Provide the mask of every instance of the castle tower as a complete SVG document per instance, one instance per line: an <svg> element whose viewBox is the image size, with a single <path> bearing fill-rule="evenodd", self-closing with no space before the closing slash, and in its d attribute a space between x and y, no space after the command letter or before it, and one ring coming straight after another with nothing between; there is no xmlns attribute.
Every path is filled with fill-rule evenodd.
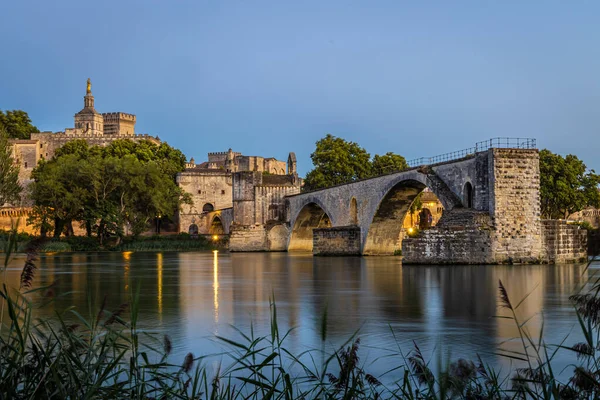
<svg viewBox="0 0 600 400"><path fill-rule="evenodd" d="M297 163L296 156L294 152L290 152L289 154L287 163L288 175L292 175L297 173Z"/></svg>
<svg viewBox="0 0 600 400"><path fill-rule="evenodd" d="M224 167L227 172L235 172L234 158L235 158L234 154L231 148L228 151Z"/></svg>
<svg viewBox="0 0 600 400"><path fill-rule="evenodd" d="M87 84L86 94L84 97L84 108L74 116L75 123L75 127L82 135L99 135L103 134L104 128L103 116L94 109L94 98L91 91L91 81L88 77Z"/></svg>

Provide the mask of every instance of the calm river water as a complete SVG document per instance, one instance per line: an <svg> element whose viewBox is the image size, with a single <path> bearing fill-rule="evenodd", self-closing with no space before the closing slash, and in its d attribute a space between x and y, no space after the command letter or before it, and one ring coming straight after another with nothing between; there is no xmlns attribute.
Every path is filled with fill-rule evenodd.
<svg viewBox="0 0 600 400"><path fill-rule="evenodd" d="M328 329L326 347L331 350L343 343L358 329L362 345L360 355L368 373L379 374L400 363L397 357L388 357L399 348L408 353L415 341L430 359L468 357L480 354L487 361L499 366L508 366L509 361L494 354L497 348L518 349L517 344L503 343L517 334L512 321L493 317L507 312L498 308L498 281L502 279L514 304L531 292L519 310L521 319L532 317L527 326L536 337L543 318L546 343L557 343L571 333L565 344L574 344L580 337L574 312L568 297L595 272L595 267L585 271L585 265L479 266L402 266L398 257L325 258L283 253L230 254L226 253L127 252L47 255L40 258L35 282L36 286L58 282L55 304L38 311L39 317L74 305L81 314L95 316L104 296L108 296L108 310L128 301L130 291L141 285L140 324L145 328L170 335L173 343L173 362L191 351L195 356L219 352L214 335L239 339L231 325L248 333L252 323L257 334L267 334L269 330L269 298L274 295L277 306L280 330L295 327L287 342L287 348L295 352L321 347L320 323L323 311L328 308ZM17 285L24 258L18 255L8 272L8 281ZM574 359L565 353L559 356L557 366L564 367ZM93 311L89 311L87 299L91 299Z"/></svg>

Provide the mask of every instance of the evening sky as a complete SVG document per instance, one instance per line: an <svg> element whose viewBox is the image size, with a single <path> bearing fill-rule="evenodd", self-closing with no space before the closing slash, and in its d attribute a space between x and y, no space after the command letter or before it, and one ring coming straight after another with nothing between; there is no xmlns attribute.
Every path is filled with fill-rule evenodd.
<svg viewBox="0 0 600 400"><path fill-rule="evenodd" d="M73 114L82 109L86 78L91 77L98 112L122 111L137 114L136 132L156 135L201 162L208 152L233 149L247 155L273 156L285 160L289 151L296 151L301 175L311 169L310 157L315 141L329 133L360 143L373 155L393 151L409 159L439 154L472 146L475 142L498 136L537 137L539 147L563 154L575 153L590 167L600 170L599 143L600 105L600 2L596 1L450 1L442 2L404 1L225 1L89 1L5 0L0 9L0 35L3 39L0 60L0 109L26 109L40 130L60 131L73 126Z"/></svg>

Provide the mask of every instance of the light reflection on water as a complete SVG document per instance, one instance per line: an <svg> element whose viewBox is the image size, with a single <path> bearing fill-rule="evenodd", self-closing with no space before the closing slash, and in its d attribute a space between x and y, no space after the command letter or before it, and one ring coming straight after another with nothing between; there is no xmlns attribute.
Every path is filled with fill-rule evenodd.
<svg viewBox="0 0 600 400"><path fill-rule="evenodd" d="M286 346L296 353L313 348L321 348L321 317L326 308L328 312L327 347L331 349L343 343L358 330L362 345L362 357L369 373L381 373L398 364L398 358L379 358L401 349L406 355L416 341L425 354L434 359L438 350L453 357L474 357L479 353L488 361L497 365L508 365L507 361L493 354L498 345L518 334L514 323L494 316L508 314L498 304L498 280L503 282L514 305L529 294L518 310L520 320L532 317L526 326L535 338L544 322L545 341L558 344L577 324L568 296L584 283L593 270L585 271L585 265L471 266L402 266L397 257L314 258L310 256L282 253L232 254L225 253L127 252L123 253L89 253L42 256L34 283L39 287L57 281L56 293L61 294L52 305L38 311L38 316L45 316L73 305L84 315L96 315L104 295L108 295L108 309L114 309L129 300L130 293L140 287L140 326L169 335L173 343L174 359L181 358L189 351L197 355L217 353L214 335L237 337L231 325L249 333L251 322L257 335L265 335L269 333L270 297L275 297L280 332L295 326ZM13 260L7 279L14 285L18 284L23 258ZM521 350L517 343L504 343L503 347L510 350ZM575 332L564 344L571 345L577 342L579 334ZM557 365L561 370L571 359L564 355Z"/></svg>

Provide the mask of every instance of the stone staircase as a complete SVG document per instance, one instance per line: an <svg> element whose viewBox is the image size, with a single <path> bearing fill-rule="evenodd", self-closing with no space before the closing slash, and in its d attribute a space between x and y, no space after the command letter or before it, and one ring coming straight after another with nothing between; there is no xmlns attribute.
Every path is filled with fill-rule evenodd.
<svg viewBox="0 0 600 400"><path fill-rule="evenodd" d="M443 203L448 209L452 209L462 207L462 201L433 170L430 166L423 166L418 169L418 173L426 174L429 188L435 193L438 198L444 199Z"/></svg>

